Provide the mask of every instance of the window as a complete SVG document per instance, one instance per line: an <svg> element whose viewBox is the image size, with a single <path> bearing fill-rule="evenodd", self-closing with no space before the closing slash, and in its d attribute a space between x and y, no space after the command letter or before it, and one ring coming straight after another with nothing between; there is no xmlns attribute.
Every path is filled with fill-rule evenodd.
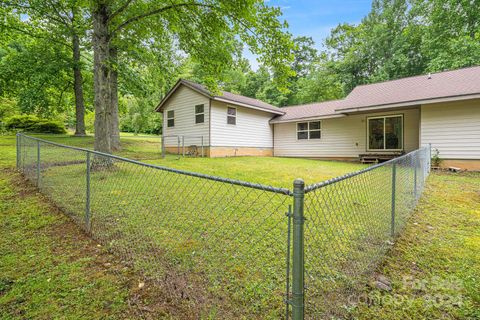
<svg viewBox="0 0 480 320"><path fill-rule="evenodd" d="M202 104L195 106L195 124L204 123L205 114L204 113L204 105Z"/></svg>
<svg viewBox="0 0 480 320"><path fill-rule="evenodd" d="M367 118L368 150L403 150L403 115L394 115L390 116L374 117Z"/></svg>
<svg viewBox="0 0 480 320"><path fill-rule="evenodd" d="M227 124L234 125L236 125L236 108L230 107L228 107L227 110Z"/></svg>
<svg viewBox="0 0 480 320"><path fill-rule="evenodd" d="M167 127L174 127L175 122L174 117L174 112L175 111L171 110L167 112Z"/></svg>
<svg viewBox="0 0 480 320"><path fill-rule="evenodd" d="M297 139L299 140L320 139L321 137L321 122L319 121L313 121L311 122L307 122L297 123Z"/></svg>

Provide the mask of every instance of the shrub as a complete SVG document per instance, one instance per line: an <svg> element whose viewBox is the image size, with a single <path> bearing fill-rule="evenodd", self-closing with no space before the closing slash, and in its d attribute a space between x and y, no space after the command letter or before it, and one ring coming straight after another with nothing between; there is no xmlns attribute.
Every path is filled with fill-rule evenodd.
<svg viewBox="0 0 480 320"><path fill-rule="evenodd" d="M0 97L0 122L3 122L5 119L14 115L17 113L16 101L11 99L5 98Z"/></svg>
<svg viewBox="0 0 480 320"><path fill-rule="evenodd" d="M440 157L440 153L438 149L436 147L433 151L433 153L431 159L432 166L436 167L440 167L442 160Z"/></svg>
<svg viewBox="0 0 480 320"><path fill-rule="evenodd" d="M42 133L62 134L66 133L66 130L62 124L58 122L49 120L40 120L39 122L35 124L32 130L33 132Z"/></svg>
<svg viewBox="0 0 480 320"><path fill-rule="evenodd" d="M41 119L31 115L16 115L18 116L13 116L7 119L5 123L5 129L11 131L23 131L41 133L53 133L57 134L66 133L64 126L60 123L56 121Z"/></svg>
<svg viewBox="0 0 480 320"><path fill-rule="evenodd" d="M30 115L16 115L6 119L5 126L7 130L32 131L35 125L36 124L40 121L40 119L34 116Z"/></svg>

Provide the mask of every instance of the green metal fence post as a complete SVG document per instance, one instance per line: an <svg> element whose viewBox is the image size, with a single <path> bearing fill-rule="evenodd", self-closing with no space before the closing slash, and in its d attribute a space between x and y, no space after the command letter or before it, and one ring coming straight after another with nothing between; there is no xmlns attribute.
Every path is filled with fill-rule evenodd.
<svg viewBox="0 0 480 320"><path fill-rule="evenodd" d="M16 135L16 169L19 170L20 168L20 135L18 132Z"/></svg>
<svg viewBox="0 0 480 320"><path fill-rule="evenodd" d="M292 307L292 320L304 320L304 219L304 205L305 185L303 179L297 179L294 181L293 200L293 255L292 278L292 299L291 303Z"/></svg>
<svg viewBox="0 0 480 320"><path fill-rule="evenodd" d="M428 172L429 174L431 170L431 166L432 152L432 145L430 142L428 145Z"/></svg>
<svg viewBox="0 0 480 320"><path fill-rule="evenodd" d="M177 158L180 159L180 136L177 136Z"/></svg>
<svg viewBox="0 0 480 320"><path fill-rule="evenodd" d="M41 166L40 159L40 141L37 140L37 165L36 172L37 188L40 188L40 164Z"/></svg>
<svg viewBox="0 0 480 320"><path fill-rule="evenodd" d="M287 320L289 319L290 289L290 264L291 254L290 256L291 250L291 229L292 211L292 207L290 204L288 207L288 212L286 212L287 220L287 243L286 264L286 295L285 300L286 304L285 315L285 319Z"/></svg>
<svg viewBox="0 0 480 320"><path fill-rule="evenodd" d="M86 197L85 218L85 224L87 232L90 232L90 152L87 152L86 155Z"/></svg>
<svg viewBox="0 0 480 320"><path fill-rule="evenodd" d="M165 158L166 154L165 147L165 141L163 136L162 135L161 140L162 158Z"/></svg>
<svg viewBox="0 0 480 320"><path fill-rule="evenodd" d="M185 136L182 136L182 156L185 157Z"/></svg>
<svg viewBox="0 0 480 320"><path fill-rule="evenodd" d="M391 236L394 237L395 235L395 214L396 188L396 163L393 163L392 168L392 185L391 204Z"/></svg>
<svg viewBox="0 0 480 320"><path fill-rule="evenodd" d="M414 159L414 192L414 199L416 204L417 198L417 170L418 162L417 157L419 157L419 155L417 155Z"/></svg>

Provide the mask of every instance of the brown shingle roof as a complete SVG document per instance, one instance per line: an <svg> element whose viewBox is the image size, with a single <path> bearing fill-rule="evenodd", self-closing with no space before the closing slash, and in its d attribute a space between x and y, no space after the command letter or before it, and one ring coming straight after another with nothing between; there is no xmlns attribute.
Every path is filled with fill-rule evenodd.
<svg viewBox="0 0 480 320"><path fill-rule="evenodd" d="M278 116L270 121L272 123L286 122L294 120L298 120L314 118L318 118L339 117L344 116L335 112L335 110L339 108L344 104L344 100L331 100L329 101L294 106L284 107L281 109L286 112L284 115Z"/></svg>
<svg viewBox="0 0 480 320"><path fill-rule="evenodd" d="M345 104L336 110L341 111L346 109L370 107L397 104L417 104L425 100L480 94L480 66L477 66L455 70L436 73L432 73L430 76L426 75L417 76L377 83L357 86L353 90L345 99Z"/></svg>
<svg viewBox="0 0 480 320"><path fill-rule="evenodd" d="M221 91L221 95L214 95L204 86L200 84L184 79L180 79L177 83L164 98L160 103L156 109L156 111L161 111L163 105L176 88L181 84L185 85L212 99L222 101L229 102L233 104L238 104L255 109L257 109L281 115L285 113L283 110L277 107L257 99L251 98L236 94L225 91Z"/></svg>
<svg viewBox="0 0 480 320"><path fill-rule="evenodd" d="M279 115L271 120L272 123L318 118L338 117L348 112L370 107L386 107L415 105L428 101L433 102L437 99L448 98L468 98L473 95L480 95L480 65L456 70L434 73L429 76L424 75L405 78L378 83L357 86L345 99L328 101L317 103L279 108L257 99L247 97L223 91L221 96L213 95L203 86L194 82L181 79L162 101L157 108L158 112L163 104L179 84L183 84L215 100L225 101L274 113Z"/></svg>

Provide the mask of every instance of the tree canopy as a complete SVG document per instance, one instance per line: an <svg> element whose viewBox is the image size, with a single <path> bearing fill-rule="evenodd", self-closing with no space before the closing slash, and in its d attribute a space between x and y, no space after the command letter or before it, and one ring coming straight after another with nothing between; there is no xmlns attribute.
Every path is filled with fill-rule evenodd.
<svg viewBox="0 0 480 320"><path fill-rule="evenodd" d="M116 144L114 137L119 129L135 132L161 133L161 117L152 110L169 88L181 77L204 84L214 91L220 89L260 99L278 106L294 105L342 98L357 85L480 64L480 13L477 1L429 0L374 0L370 12L357 24L343 23L333 28L324 43L317 44L307 35L291 36L279 9L259 0L236 1L232 0L171 0L164 2L149 0L86 1L82 0L7 0L0 5L0 115L4 118L16 113L25 113L61 120L71 128L81 122L85 113L86 124L104 143L96 149L109 152ZM254 70L242 55L246 47L259 58L259 67ZM97 128L92 123L95 116Z"/></svg>

